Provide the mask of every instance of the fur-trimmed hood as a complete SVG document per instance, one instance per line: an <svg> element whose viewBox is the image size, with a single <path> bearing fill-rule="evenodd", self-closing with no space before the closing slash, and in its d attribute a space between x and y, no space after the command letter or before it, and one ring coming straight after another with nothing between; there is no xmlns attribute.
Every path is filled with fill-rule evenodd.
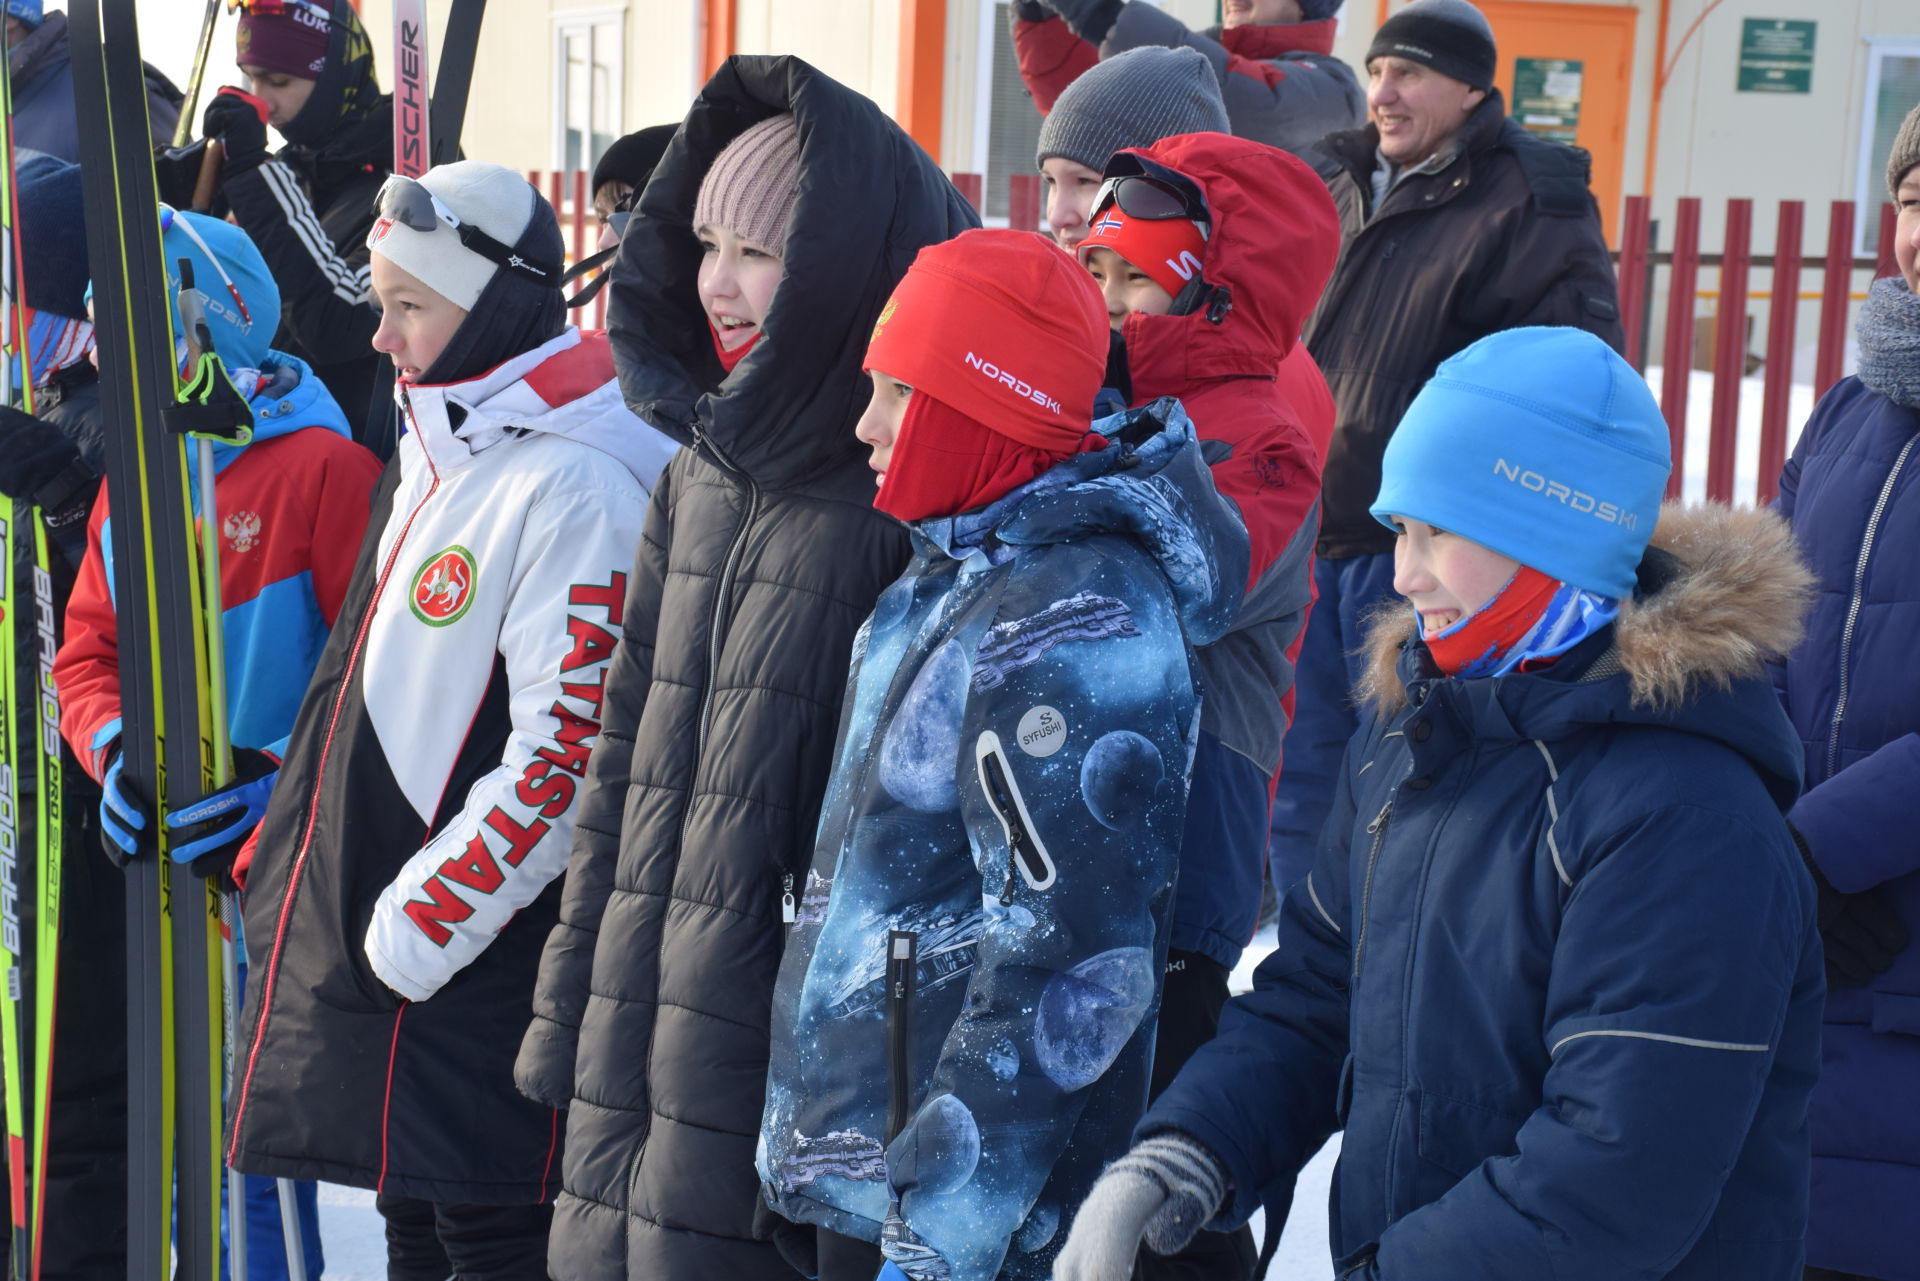
<svg viewBox="0 0 1920 1281"><path fill-rule="evenodd" d="M1624 604L1608 647L1591 659L1581 682L1617 672L1626 678L1632 716L1610 713L1609 719L1664 720L1709 692L1730 692L1736 683L1766 677L1765 664L1783 659L1800 640L1813 582L1786 522L1770 510L1665 505L1642 565L1635 599ZM1368 664L1355 696L1383 716L1395 715L1407 704L1407 681L1439 676L1416 636L1417 622L1411 605L1399 600L1378 612L1367 633Z"/></svg>

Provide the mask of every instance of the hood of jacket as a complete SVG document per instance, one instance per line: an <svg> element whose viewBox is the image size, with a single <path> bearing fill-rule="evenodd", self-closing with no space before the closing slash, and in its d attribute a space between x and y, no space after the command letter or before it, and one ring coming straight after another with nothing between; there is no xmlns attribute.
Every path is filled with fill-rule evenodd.
<svg viewBox="0 0 1920 1281"><path fill-rule="evenodd" d="M1640 585L1612 627L1582 643L1547 671L1457 682L1471 691L1475 735L1552 740L1599 723L1660 725L1719 740L1750 759L1784 809L1799 794L1803 769L1799 742L1775 694L1766 667L1791 651L1801 637L1813 583L1785 521L1772 511L1669 504L1664 510L1640 569ZM1413 606L1396 599L1371 624L1359 697L1389 717L1406 708L1411 691L1427 681L1444 680L1419 639Z"/></svg>
<svg viewBox="0 0 1920 1281"><path fill-rule="evenodd" d="M67 66L72 58L66 12L57 10L46 14L41 24L8 50L8 69L13 80L12 91L18 94L29 81L53 70Z"/></svg>
<svg viewBox="0 0 1920 1281"><path fill-rule="evenodd" d="M403 388L416 428L431 437L450 437L475 456L505 440L536 433L562 437L593 448L619 462L647 487L660 468L663 442L630 412L621 394L606 335L569 327L562 334L466 382Z"/></svg>
<svg viewBox="0 0 1920 1281"><path fill-rule="evenodd" d="M1198 648L1217 640L1234 620L1243 598L1250 554L1248 536L1237 508L1218 493L1190 419L1174 398L1096 421L1092 429L1110 439L1103 450L1074 455L979 511L917 523L912 528L922 554L937 552L962 560L979 551L992 561L996 546L1042 546L1109 534L1127 537L1145 550L1167 578L1190 643Z"/></svg>
<svg viewBox="0 0 1920 1281"><path fill-rule="evenodd" d="M1203 189L1214 223L1202 256L1202 276L1208 283L1231 290L1231 308L1215 323L1206 310L1183 316L1130 315L1123 327L1135 403L1178 393L1194 380L1246 376L1271 378L1279 362L1293 350L1332 273L1340 250L1340 220L1323 180L1304 161L1261 143L1215 132L1174 136L1138 153L1187 177Z"/></svg>
<svg viewBox="0 0 1920 1281"><path fill-rule="evenodd" d="M697 98L648 184L622 243L609 288L609 329L622 387L633 411L681 444L697 447L714 462L770 488L785 487L865 456L851 429L868 401L869 387L860 367L874 320L918 251L980 224L977 216L929 156L871 101L797 58L735 55L722 65ZM724 378L695 288L702 253L690 222L700 183L713 161L733 138L758 121L787 110L795 116L799 133L798 188L783 253L785 272L753 350Z"/></svg>

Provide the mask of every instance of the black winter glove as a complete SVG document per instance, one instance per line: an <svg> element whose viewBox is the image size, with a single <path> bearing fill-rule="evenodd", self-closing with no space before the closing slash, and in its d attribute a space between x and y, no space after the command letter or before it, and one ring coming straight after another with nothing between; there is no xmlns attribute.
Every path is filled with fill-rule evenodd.
<svg viewBox="0 0 1920 1281"><path fill-rule="evenodd" d="M1045 21L1056 15L1050 5L1039 0L1016 0L1009 6L1011 22L1023 21L1036 23Z"/></svg>
<svg viewBox="0 0 1920 1281"><path fill-rule="evenodd" d="M1853 894L1838 892L1818 866L1802 833L1790 826L1791 833L1817 888L1817 921L1824 948L1828 987L1865 987L1871 980L1888 969L1911 940L1907 928L1879 886Z"/></svg>
<svg viewBox="0 0 1920 1281"><path fill-rule="evenodd" d="M0 492L19 500L32 500L38 490L56 477L80 456L77 448L58 427L10 406L0 405Z"/></svg>
<svg viewBox="0 0 1920 1281"><path fill-rule="evenodd" d="M1097 46L1104 41L1117 21L1126 0L1046 0L1050 7L1064 19L1077 36Z"/></svg>
<svg viewBox="0 0 1920 1281"><path fill-rule="evenodd" d="M222 180L253 171L267 158L266 106L260 99L232 86L223 86L209 104L203 116L203 131L207 138L221 140L225 153L222 169Z"/></svg>

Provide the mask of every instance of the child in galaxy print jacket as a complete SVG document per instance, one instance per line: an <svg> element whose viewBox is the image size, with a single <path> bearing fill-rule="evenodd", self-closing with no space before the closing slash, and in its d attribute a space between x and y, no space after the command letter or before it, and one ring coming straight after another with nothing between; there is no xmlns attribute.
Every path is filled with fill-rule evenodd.
<svg viewBox="0 0 1920 1281"><path fill-rule="evenodd" d="M1064 1222L1143 1111L1200 691L1191 649L1218 636L1235 615L1246 579L1249 541L1236 509L1215 490L1187 417L1171 399L1090 425L1086 411L1102 377L1107 317L1091 279L1050 242L1028 232L973 231L922 252L883 312L866 359L875 397L857 429L880 476L875 505L910 524L917 554L856 639L848 696L811 871L790 905L792 926L775 999L769 1094L758 1164L769 1203L787 1217L874 1242L913 1281L1046 1277Z"/></svg>

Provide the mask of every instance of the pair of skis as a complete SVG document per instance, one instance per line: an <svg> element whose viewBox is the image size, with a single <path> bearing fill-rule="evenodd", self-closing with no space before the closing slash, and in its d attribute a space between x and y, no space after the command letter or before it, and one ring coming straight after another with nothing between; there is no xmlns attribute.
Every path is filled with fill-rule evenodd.
<svg viewBox="0 0 1920 1281"><path fill-rule="evenodd" d="M0 1023L10 1227L7 1275L15 1281L38 1281L50 1109L63 839L61 746L58 734L58 704L50 676L57 632L44 513L34 507L24 528L12 497L0 494L0 679ZM10 69L0 65L0 266L0 402L32 413L32 381L22 283L13 160ZM31 726L35 800L32 849L23 838L21 735ZM24 592L15 572L20 539L31 539L34 556L31 592ZM37 657L32 688L21 690L16 659L23 640ZM31 618L31 635L21 628Z"/></svg>
<svg viewBox="0 0 1920 1281"><path fill-rule="evenodd" d="M204 350L188 384L180 378L170 311L134 0L73 0L69 13L105 436L122 711L121 776L151 798L156 815L196 801L225 783L232 766L225 742L217 562L200 560L188 468L188 432L245 440L244 402L222 415L213 394L224 375ZM223 1091L227 1007L219 887L173 865L165 824L155 823L156 856L134 860L125 868L129 1055L128 1277L145 1281L175 1273L189 1281L220 1281ZM214 481L209 449L202 448L200 472L207 496ZM244 1233L244 1200L231 1207L236 1238ZM190 318L193 289L182 271L182 312ZM219 528L211 509L203 509L210 543ZM209 344L190 330L188 349Z"/></svg>

